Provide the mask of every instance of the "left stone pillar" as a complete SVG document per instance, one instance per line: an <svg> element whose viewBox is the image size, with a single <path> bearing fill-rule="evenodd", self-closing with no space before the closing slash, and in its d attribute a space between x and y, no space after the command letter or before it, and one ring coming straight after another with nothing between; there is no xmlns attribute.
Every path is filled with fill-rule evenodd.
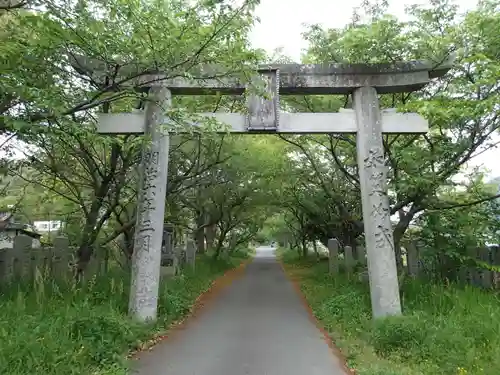
<svg viewBox="0 0 500 375"><path fill-rule="evenodd" d="M166 87L157 86L150 89L149 96L145 111L145 136L148 137L142 151L139 175L139 185L137 201L137 214L134 247L132 259L132 270L129 303L129 314L137 320L142 321L155 320L157 316L158 294L160 277L161 257L167 179L168 171L169 143L169 135L161 129L165 111L171 104L171 93Z"/></svg>
<svg viewBox="0 0 500 375"><path fill-rule="evenodd" d="M401 310L398 280L389 203L387 181L387 168L385 164L382 134L382 121L376 89L372 87L362 87L355 90L353 102L356 116L357 128L357 154L364 226L371 300L373 317L378 318L390 315L401 315Z"/></svg>

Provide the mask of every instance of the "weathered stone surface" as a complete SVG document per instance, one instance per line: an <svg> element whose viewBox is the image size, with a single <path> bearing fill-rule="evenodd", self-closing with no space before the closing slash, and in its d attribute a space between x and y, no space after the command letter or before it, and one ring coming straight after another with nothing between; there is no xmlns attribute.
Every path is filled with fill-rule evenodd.
<svg viewBox="0 0 500 375"><path fill-rule="evenodd" d="M330 274L337 274L339 271L339 261L338 257L339 251L339 243L336 239L332 238L328 240L329 260L329 270Z"/></svg>
<svg viewBox="0 0 500 375"><path fill-rule="evenodd" d="M188 239L186 245L186 263L191 269L195 269L196 257L196 244L192 239Z"/></svg>
<svg viewBox="0 0 500 375"><path fill-rule="evenodd" d="M69 242L68 238L62 236L58 236L53 241L51 269L54 276L58 278L65 279L69 276L70 270L69 261L70 263L71 256L69 248Z"/></svg>
<svg viewBox="0 0 500 375"><path fill-rule="evenodd" d="M162 244L162 256L161 263L163 267L172 266L174 265L175 259L174 245L173 226L169 224L164 225Z"/></svg>
<svg viewBox="0 0 500 375"><path fill-rule="evenodd" d="M344 258L345 268L347 273L352 273L354 268L355 262L353 254L353 250L351 246L345 246L344 249Z"/></svg>
<svg viewBox="0 0 500 375"><path fill-rule="evenodd" d="M410 241L406 246L406 253L407 265L408 275L414 278L418 277L419 271L419 254L418 249L415 243L416 242Z"/></svg>
<svg viewBox="0 0 500 375"><path fill-rule="evenodd" d="M366 255L366 251L364 246L360 245L359 244L356 248L356 258L358 263L362 265L366 265L367 264Z"/></svg>
<svg viewBox="0 0 500 375"><path fill-rule="evenodd" d="M162 266L160 272L161 277L164 277L169 278L173 277L177 274L177 270L176 266L172 265L174 266Z"/></svg>
<svg viewBox="0 0 500 375"><path fill-rule="evenodd" d="M13 242L13 246L16 251L14 265L14 276L17 278L22 278L25 280L33 275L31 254L32 242L32 238L28 236L20 235L15 237Z"/></svg>
<svg viewBox="0 0 500 375"><path fill-rule="evenodd" d="M258 95L249 95L248 102L247 130L252 131L266 131L278 129L280 111L279 104L279 70L267 70L259 72L263 80L264 96Z"/></svg>
<svg viewBox="0 0 500 375"><path fill-rule="evenodd" d="M344 110L338 113L279 113L279 125L276 130L280 133L298 134L303 133L357 133L357 128L355 115L354 111ZM143 134L145 127L143 113L113 113L111 114L99 114L98 132L102 134ZM382 115L382 133L406 133L415 134L428 132L428 121L417 113L397 113L393 110L383 110ZM199 118L205 118L214 119L223 125L216 129L221 133L231 132L236 133L248 133L247 115L235 113L200 113ZM201 122L192 121L189 125L195 128L203 126ZM271 127L261 130L265 133L269 131ZM176 133L182 133L183 129L176 129ZM254 128L252 132L260 132Z"/></svg>
<svg viewBox="0 0 500 375"><path fill-rule="evenodd" d="M11 280L13 273L13 268L15 255L14 252L14 248L4 248L0 250L0 282L7 282Z"/></svg>
<svg viewBox="0 0 500 375"><path fill-rule="evenodd" d="M184 244L174 247L176 248L174 249L178 264L179 267L183 267L186 263L186 245Z"/></svg>
<svg viewBox="0 0 500 375"><path fill-rule="evenodd" d="M448 61L438 64L427 61L418 61L400 62L388 64L324 64L320 65L306 64L280 64L261 67L257 69L262 71L279 70L280 78L280 95L296 95L343 94L350 93L359 87L370 86L376 88L379 93L386 93L409 92L419 90L428 83L430 79L444 75L451 67L452 57ZM144 86L152 86L161 85L169 88L174 95L212 95L216 94L239 95L243 93L248 81L243 74L236 72L228 75L225 67L213 66L200 66L190 72L190 78L184 77L174 77L175 71L170 75L155 72L143 66L126 65L122 64L118 71L118 77L122 80L129 78L127 85ZM80 73L92 76L96 79L103 79L106 75L114 77L118 66L81 57L77 57L73 62L74 68Z"/></svg>
<svg viewBox="0 0 500 375"><path fill-rule="evenodd" d="M476 248L468 248L467 250L467 254L471 259L471 265L468 269L468 282L473 285L476 286L481 286L480 274L476 264L475 262L478 260L478 249Z"/></svg>
<svg viewBox="0 0 500 375"><path fill-rule="evenodd" d="M481 268L479 275L480 277L482 287L487 288L491 288L492 286L493 280L492 271L489 270L485 268ZM481 261L487 264L492 264L492 259L491 255L490 248L486 247L481 247L483 248L478 249L478 256Z"/></svg>
<svg viewBox="0 0 500 375"><path fill-rule="evenodd" d="M354 107L358 124L357 143L357 155L363 211L363 217L370 283L370 288L373 316L377 318L389 315L401 315L401 310L398 281L388 197L387 192L386 169L383 150L381 120L377 92L374 87L362 87L354 92Z"/></svg>
<svg viewBox="0 0 500 375"><path fill-rule="evenodd" d="M167 183L169 142L168 134L161 134L160 127L165 107L170 105L170 92L164 87L151 88L150 100L146 106L146 134L151 136L151 143L143 148L139 180L140 184L139 190L134 250L132 261L132 275L129 308L130 315L141 321L152 320L156 319L161 260L161 249L162 245L166 187Z"/></svg>

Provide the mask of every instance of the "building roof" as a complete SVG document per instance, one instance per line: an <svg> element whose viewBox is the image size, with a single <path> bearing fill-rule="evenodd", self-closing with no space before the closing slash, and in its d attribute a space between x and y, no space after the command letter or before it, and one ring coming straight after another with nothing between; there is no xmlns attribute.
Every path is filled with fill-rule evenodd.
<svg viewBox="0 0 500 375"><path fill-rule="evenodd" d="M9 232L16 231L31 237L36 238L40 238L41 234L37 233L30 225L15 222L13 218L13 214L10 212L0 212L0 232Z"/></svg>

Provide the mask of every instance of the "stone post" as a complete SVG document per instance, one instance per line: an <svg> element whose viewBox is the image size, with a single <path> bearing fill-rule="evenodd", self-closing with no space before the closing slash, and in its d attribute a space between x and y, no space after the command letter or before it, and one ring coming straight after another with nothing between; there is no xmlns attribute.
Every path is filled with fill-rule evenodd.
<svg viewBox="0 0 500 375"><path fill-rule="evenodd" d="M66 280L69 273L69 261L70 257L69 242L66 237L56 237L53 241L53 246L51 260L51 273L53 278L59 279Z"/></svg>
<svg viewBox="0 0 500 375"><path fill-rule="evenodd" d="M357 155L362 199L363 213L371 299L373 317L377 318L392 315L401 315L401 309L397 270L394 249L394 244L387 191L386 171L382 138L382 124L377 92L374 87L362 87L355 90L353 103L356 116L357 130Z"/></svg>
<svg viewBox="0 0 500 375"><path fill-rule="evenodd" d="M146 105L145 116L145 134L151 137L149 144L143 146L140 169L137 205L137 214L132 262L132 272L129 305L129 314L134 318L140 321L156 320L157 315L158 295L160 278L161 258L166 189L168 170L169 144L169 135L163 133L160 127L163 123L164 111L171 103L171 95L169 90L161 85L150 88L149 100Z"/></svg>
<svg viewBox="0 0 500 375"><path fill-rule="evenodd" d="M17 261L14 268L15 277L25 280L31 280L34 276L34 270L31 253L32 249L32 238L28 236L24 235L19 235L14 237L13 246L15 250L15 256Z"/></svg>
<svg viewBox="0 0 500 375"><path fill-rule="evenodd" d="M0 282L9 282L11 279L13 271L14 257L14 253L15 253L13 248L4 248L0 250Z"/></svg>
<svg viewBox="0 0 500 375"><path fill-rule="evenodd" d="M493 272L488 269L483 268L480 270L480 274L481 286L488 289L492 287L492 273ZM479 249L479 256L480 260L489 265L493 264L492 263L492 260L490 248L485 246Z"/></svg>
<svg viewBox="0 0 500 375"><path fill-rule="evenodd" d="M196 244L192 239L188 239L186 245L186 263L193 271L195 268L196 256L196 252L197 248Z"/></svg>
<svg viewBox="0 0 500 375"><path fill-rule="evenodd" d="M474 247L472 247L467 249L467 255L471 258L470 261L471 264L468 269L468 275L469 273L468 281L470 285L476 286L480 286L480 277L476 262L478 258L478 249Z"/></svg>
<svg viewBox="0 0 500 375"><path fill-rule="evenodd" d="M366 251L364 246L362 245L360 245L356 247L357 258L357 262L361 265L366 266L367 263L366 258Z"/></svg>
<svg viewBox="0 0 500 375"><path fill-rule="evenodd" d="M186 261L186 257L185 244L181 244L177 246L176 246L174 250L177 261L178 267L180 268L184 267Z"/></svg>
<svg viewBox="0 0 500 375"><path fill-rule="evenodd" d="M491 250L492 250L492 264L496 266L500 266L500 249L498 246L494 246ZM500 272L498 272L494 271L493 273L492 271L492 280L494 288L498 288L500 285Z"/></svg>
<svg viewBox="0 0 500 375"><path fill-rule="evenodd" d="M408 275L413 278L417 277L419 273L419 254L418 249L415 243L416 242L410 241L406 246L406 253L407 265Z"/></svg>
<svg viewBox="0 0 500 375"><path fill-rule="evenodd" d="M32 260L31 269L32 274L35 279L37 272L44 278L48 276L48 272L49 262L47 255L47 251L42 248L31 248L31 262Z"/></svg>
<svg viewBox="0 0 500 375"><path fill-rule="evenodd" d="M339 244L337 240L333 238L332 238L328 240L329 260L329 273L332 274L338 274L339 270L338 258Z"/></svg>
<svg viewBox="0 0 500 375"><path fill-rule="evenodd" d="M347 274L351 274L353 271L354 265L354 261L353 250L351 246L345 246L344 249L344 257L345 269Z"/></svg>
<svg viewBox="0 0 500 375"><path fill-rule="evenodd" d="M171 254L173 254L174 240L174 227L171 223L168 223L164 224L163 232L162 245L162 266L165 266L164 261L164 260L171 259Z"/></svg>
<svg viewBox="0 0 500 375"><path fill-rule="evenodd" d="M175 276L178 272L178 260L174 248L173 226L168 226L163 235L164 245L162 248L161 271L161 275L166 277L170 277Z"/></svg>

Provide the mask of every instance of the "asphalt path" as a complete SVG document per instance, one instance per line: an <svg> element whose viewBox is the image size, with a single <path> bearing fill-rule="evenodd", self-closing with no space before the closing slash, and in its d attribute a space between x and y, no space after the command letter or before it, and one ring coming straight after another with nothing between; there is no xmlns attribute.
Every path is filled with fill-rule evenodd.
<svg viewBox="0 0 500 375"><path fill-rule="evenodd" d="M150 351L142 353L134 363L134 373L141 375L346 375L339 359L334 355L321 333L311 319L301 299L286 276L276 258L272 247L259 247L254 259L246 268L243 276L237 279L229 286L178 334L160 343Z"/></svg>

